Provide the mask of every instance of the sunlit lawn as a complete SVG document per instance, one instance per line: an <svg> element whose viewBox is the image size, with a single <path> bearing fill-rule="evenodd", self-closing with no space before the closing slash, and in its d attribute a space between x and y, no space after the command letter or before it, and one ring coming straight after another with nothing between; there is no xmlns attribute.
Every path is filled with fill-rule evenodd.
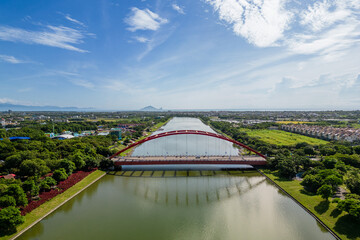
<svg viewBox="0 0 360 240"><path fill-rule="evenodd" d="M300 181L292 180L282 179L276 176L276 172L272 172L267 170L262 171L271 179L277 183L281 187L303 205L320 219L330 228L335 232L343 239L360 239L360 223L356 221L351 217L344 212L341 212L336 209L337 204L330 201L323 200L319 195L314 195L303 190L303 186L300 185Z"/></svg>
<svg viewBox="0 0 360 240"><path fill-rule="evenodd" d="M251 129L241 128L240 130L247 133L250 137L258 137L265 142L270 143L268 144L285 145L294 145L301 142L305 142L311 145L316 145L325 144L329 143L327 141L298 134L294 133L290 133L285 131L278 130L258 129L255 130Z"/></svg>

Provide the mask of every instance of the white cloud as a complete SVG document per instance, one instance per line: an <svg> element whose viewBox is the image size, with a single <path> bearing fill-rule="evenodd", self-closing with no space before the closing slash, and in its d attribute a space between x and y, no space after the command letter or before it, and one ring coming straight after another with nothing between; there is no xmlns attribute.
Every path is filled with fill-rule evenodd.
<svg viewBox="0 0 360 240"><path fill-rule="evenodd" d="M134 6L131 10L130 16L125 19L125 22L130 26L127 30L134 32L138 30L150 30L155 31L159 29L162 24L167 24L168 20L164 18L162 18L157 14L147 9L142 10L135 7Z"/></svg>
<svg viewBox="0 0 360 240"><path fill-rule="evenodd" d="M299 22L303 25L308 26L314 31L319 31L334 24L335 22L340 21L345 19L351 15L350 9L346 8L342 3L330 0L326 0L322 2L315 2L314 5L308 7L308 9L304 11L300 14L301 21Z"/></svg>
<svg viewBox="0 0 360 240"><path fill-rule="evenodd" d="M0 55L0 61L2 61L15 64L24 63L26 62L23 61L18 59L13 56L4 55Z"/></svg>
<svg viewBox="0 0 360 240"><path fill-rule="evenodd" d="M139 42L144 43L151 41L149 39L141 36L136 36L133 38Z"/></svg>
<svg viewBox="0 0 360 240"><path fill-rule="evenodd" d="M185 14L184 10L182 9L184 8L182 8L178 5L174 3L173 5L172 3L172 8L176 11L181 14Z"/></svg>
<svg viewBox="0 0 360 240"><path fill-rule="evenodd" d="M80 79L69 79L70 82L75 85L91 89L94 88L94 84L86 80Z"/></svg>
<svg viewBox="0 0 360 240"><path fill-rule="evenodd" d="M360 43L360 20L357 13L360 8L360 5L351 0L325 0L321 2L316 2L311 6L301 12L299 16L301 25L305 27L305 33L298 33L289 38L287 42L290 51L299 54L316 54L323 55L327 58L324 60L335 60L340 56L344 54L344 51L357 44Z"/></svg>
<svg viewBox="0 0 360 240"><path fill-rule="evenodd" d="M18 104L22 103L20 101L8 98L0 98L0 104L8 103L11 104Z"/></svg>
<svg viewBox="0 0 360 240"><path fill-rule="evenodd" d="M355 44L360 43L360 31L358 23L348 23L346 24L342 24L332 28L320 34L303 34L295 35L293 39L289 40L288 45L290 50L295 53L302 54L311 54L318 53L323 55L325 54L334 53L334 52L347 49Z"/></svg>
<svg viewBox="0 0 360 240"><path fill-rule="evenodd" d="M15 42L22 42L28 44L36 44L54 47L80 52L88 52L88 51L78 48L72 45L82 43L87 34L81 31L67 27L61 26L56 26L48 25L44 30L40 31L32 31L19 28L10 27L4 26L0 26L0 40Z"/></svg>
<svg viewBox="0 0 360 240"><path fill-rule="evenodd" d="M277 41L282 40L284 31L288 28L289 24L292 19L293 14L285 9L286 0L258 0L254 1L238 0L240 1L232 0L206 0L206 2L210 3L218 13L220 19L231 25L234 33L247 39L251 43L259 47L264 47L276 45Z"/></svg>
<svg viewBox="0 0 360 240"><path fill-rule="evenodd" d="M64 16L66 17L65 18L71 22L72 22L81 26L83 27L87 26L85 24L73 18L68 14Z"/></svg>

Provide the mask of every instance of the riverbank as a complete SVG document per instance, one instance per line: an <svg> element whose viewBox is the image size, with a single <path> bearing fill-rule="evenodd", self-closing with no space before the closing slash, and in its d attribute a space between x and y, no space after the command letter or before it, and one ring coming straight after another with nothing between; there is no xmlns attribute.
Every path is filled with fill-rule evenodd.
<svg viewBox="0 0 360 240"><path fill-rule="evenodd" d="M148 132L143 136L136 140L136 142L137 142L149 136L154 132L156 131L169 122L172 118L171 118L167 120L168 121L158 123L151 127L149 132ZM120 156L131 156L135 148L131 148L121 153ZM119 151L127 147L127 146L120 144L116 147L116 151Z"/></svg>
<svg viewBox="0 0 360 240"><path fill-rule="evenodd" d="M101 170L97 170L92 173L76 184L61 194L46 202L29 213L25 215L25 222L17 227L17 232L11 235L2 237L3 240L14 239L16 238L47 216L61 206L85 189L101 178L107 174Z"/></svg>
<svg viewBox="0 0 360 240"><path fill-rule="evenodd" d="M317 218L336 234L339 238L346 240L355 240L353 239L360 240L360 230L357 223L353 221L351 217L343 212L336 209L337 203L333 203L325 200L318 195L311 194L305 191L300 183L302 181L283 179L276 176L276 171L264 170L260 171L265 175L277 185L291 197L301 204L308 212Z"/></svg>

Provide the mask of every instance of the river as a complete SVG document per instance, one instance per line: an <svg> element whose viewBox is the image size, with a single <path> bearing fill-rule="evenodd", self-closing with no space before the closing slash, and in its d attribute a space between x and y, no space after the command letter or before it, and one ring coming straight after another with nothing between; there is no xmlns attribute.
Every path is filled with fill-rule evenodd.
<svg viewBox="0 0 360 240"><path fill-rule="evenodd" d="M257 172L243 172L199 171L188 172L158 171L150 172L122 172L117 175L107 175L58 209L19 237L19 239L116 239L196 240L275 239L297 240L334 239L332 235L327 231L312 217L292 200L280 191ZM170 155L179 154L198 155L208 153L215 155L227 154L232 155L237 154L238 150L229 143L197 136L174 136L140 146L134 151L133 155L155 155L161 153ZM213 131L198 119L192 118L175 118L163 127L164 131L191 129L209 131Z"/></svg>

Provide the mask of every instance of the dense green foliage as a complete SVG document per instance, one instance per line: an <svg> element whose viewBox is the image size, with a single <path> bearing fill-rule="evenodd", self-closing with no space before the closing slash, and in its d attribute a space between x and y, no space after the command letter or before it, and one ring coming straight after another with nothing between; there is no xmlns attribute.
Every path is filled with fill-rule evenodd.
<svg viewBox="0 0 360 240"><path fill-rule="evenodd" d="M323 185L317 190L317 194L321 195L321 197L327 200L328 200L329 197L332 196L333 192L333 190L332 186L328 185L329 184L325 184Z"/></svg>
<svg viewBox="0 0 360 240"><path fill-rule="evenodd" d="M14 198L14 197L7 195L5 195L0 197L0 208L5 208L11 206L16 206L16 202Z"/></svg>
<svg viewBox="0 0 360 240"><path fill-rule="evenodd" d="M17 208L13 206L9 206L0 210L0 236L5 234L9 234L15 232L16 230L16 226L24 222L24 217L20 215L20 210Z"/></svg>
<svg viewBox="0 0 360 240"><path fill-rule="evenodd" d="M59 168L61 169L58 169L53 172L53 176L54 180L56 180L58 182L66 180L68 177L68 175L65 169L63 168Z"/></svg>
<svg viewBox="0 0 360 240"><path fill-rule="evenodd" d="M350 215L358 220L360 220L360 197L357 195L349 194L345 200L340 200L337 207L339 210L347 212Z"/></svg>

